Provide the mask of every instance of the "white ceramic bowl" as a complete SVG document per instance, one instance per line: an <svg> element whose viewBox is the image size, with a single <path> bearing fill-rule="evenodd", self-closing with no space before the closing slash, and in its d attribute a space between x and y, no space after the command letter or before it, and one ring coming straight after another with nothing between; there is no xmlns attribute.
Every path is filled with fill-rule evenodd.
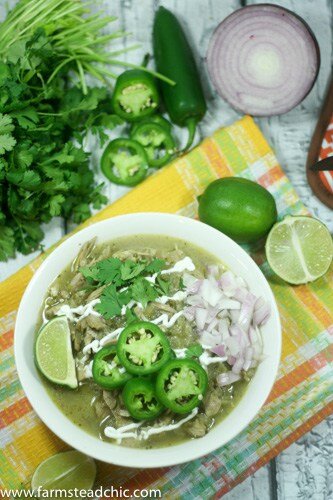
<svg viewBox="0 0 333 500"><path fill-rule="evenodd" d="M281 330L278 310L271 290L264 276L258 267L242 248L222 233L202 223L182 216L158 213L140 213L116 217L91 225L70 237L54 250L46 259L34 275L25 292L20 305L16 323L14 340L16 365L22 386L30 402L38 415L49 428L66 443L84 453L102 461L124 466L145 468L168 466L192 460L209 453L227 443L246 427L263 405L271 390L276 376L280 357L281 343ZM271 317L262 330L264 345L264 359L259 366L242 399L234 410L220 423L213 428L206 436L169 447L149 450L128 448L104 442L89 434L72 423L58 408L48 394L36 370L33 353L35 327L43 299L50 284L57 276L75 257L83 243L97 235L99 242L110 241L111 239L136 234L150 234L177 237L193 243L210 252L227 264L231 270L246 280L251 290L258 296L262 295L271 305Z"/></svg>

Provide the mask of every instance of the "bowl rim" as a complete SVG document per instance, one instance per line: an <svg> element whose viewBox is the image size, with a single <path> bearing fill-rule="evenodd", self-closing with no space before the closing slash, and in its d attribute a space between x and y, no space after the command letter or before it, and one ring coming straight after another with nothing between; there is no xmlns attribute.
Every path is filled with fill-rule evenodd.
<svg viewBox="0 0 333 500"><path fill-rule="evenodd" d="M278 308L272 291L264 275L260 269L242 247L221 232L199 221L181 215L155 212L138 212L138 213L115 216L88 225L82 229L65 238L44 260L32 277L21 299L16 319L14 333L14 351L16 367L20 381L26 396L34 410L45 425L57 436L72 447L96 459L112 464L128 467L153 468L177 465L197 459L212 452L228 443L244 430L257 415L267 399L275 382L280 361L282 342L281 323ZM25 310L29 306L28 299L34 288L52 261L58 261L62 259L63 251L68 248L77 240L79 245L86 241L85 237L93 228L106 226L110 224L131 221L138 218L144 225L148 217L169 220L174 222L192 225L195 230L210 232L212 236L222 239L237 250L242 259L256 271L265 287L271 308L271 313L274 318L277 338L276 350L269 374L269 383L265 382L265 387L257 404L238 427L225 438L215 441L209 445L203 442L210 432L203 437L195 440L190 439L181 443L164 447L149 449L124 447L105 442L81 429L62 413L60 409L53 403L58 412L67 420L68 426L76 430L81 439L74 438L66 428L62 428L57 420L50 417L50 411L45 411L45 404L36 395L34 387L29 386L27 377L28 367L23 354L24 350L22 346L18 341L19 335L19 327L24 326L24 318ZM189 442L194 442L198 444L192 451L186 453L182 448ZM106 456L100 452L98 443L107 444L110 452ZM225 418L234 412L246 396L246 391L233 410ZM173 237L170 233L165 232L161 223L161 234ZM43 387L44 396L48 394L39 378L38 384ZM157 233L145 233L143 227L137 234L159 234ZM224 423L222 419L214 428L220 427ZM223 257L210 252L215 256L223 261ZM62 269L71 261L68 257L68 262L64 262ZM98 451L89 445L96 444ZM119 450L127 450L127 455ZM204 249L198 241L197 246ZM47 287L53 281L49 279ZM52 403L50 396L48 401Z"/></svg>

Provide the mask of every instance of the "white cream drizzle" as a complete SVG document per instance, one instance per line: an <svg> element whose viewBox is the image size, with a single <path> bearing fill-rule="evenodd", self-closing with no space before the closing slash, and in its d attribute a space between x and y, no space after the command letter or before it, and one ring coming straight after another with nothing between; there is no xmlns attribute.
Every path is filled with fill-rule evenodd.
<svg viewBox="0 0 333 500"><path fill-rule="evenodd" d="M101 316L101 314L97 312L94 308L94 306L100 303L100 299L95 299L86 304L78 306L73 308L67 304L63 304L60 308L55 314L57 316L66 316L70 321L77 322L88 316L88 315Z"/></svg>
<svg viewBox="0 0 333 500"><path fill-rule="evenodd" d="M158 317L152 320L149 321L157 325L161 323L163 327L169 328L175 324L179 317L183 315L184 311L180 311L176 313L169 319L167 314L165 313L164 313Z"/></svg>
<svg viewBox="0 0 333 500"><path fill-rule="evenodd" d="M169 301L179 301L183 300L187 297L187 293L184 291L178 291L172 296L162 296L156 299L155 302L163 304L165 304Z"/></svg>
<svg viewBox="0 0 333 500"><path fill-rule="evenodd" d="M162 269L161 274L179 273L186 271L193 271L195 270L195 266L191 258L187 256L181 260L174 264L174 266L168 269L163 270Z"/></svg>
<svg viewBox="0 0 333 500"><path fill-rule="evenodd" d="M205 350L201 355L199 358L199 361L201 365L205 368L209 365L215 363L222 363L226 361L227 361L227 357L211 356L209 354L207 350Z"/></svg>
<svg viewBox="0 0 333 500"><path fill-rule="evenodd" d="M104 434L109 438L116 439L119 445L123 439L128 438L133 438L139 440L144 440L148 439L150 435L158 434L174 430L180 427L185 423L192 419L196 416L198 412L198 408L195 408L188 416L174 424L163 425L158 427L151 427L140 429L144 422L139 423L135 423L124 426L117 429L111 426L107 426L104 430ZM137 431L133 433L133 429L137 429Z"/></svg>

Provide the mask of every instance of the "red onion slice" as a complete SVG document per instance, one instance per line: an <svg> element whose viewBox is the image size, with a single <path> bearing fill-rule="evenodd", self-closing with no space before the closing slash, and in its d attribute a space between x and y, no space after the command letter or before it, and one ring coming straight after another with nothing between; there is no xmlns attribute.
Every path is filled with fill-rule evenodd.
<svg viewBox="0 0 333 500"><path fill-rule="evenodd" d="M234 12L218 25L211 39L207 55L208 70L218 93L235 108L243 112L258 116L267 116L285 113L301 102L310 91L317 77L320 64L319 46L315 37L308 25L298 16L286 9L276 5L262 4L248 6Z"/></svg>

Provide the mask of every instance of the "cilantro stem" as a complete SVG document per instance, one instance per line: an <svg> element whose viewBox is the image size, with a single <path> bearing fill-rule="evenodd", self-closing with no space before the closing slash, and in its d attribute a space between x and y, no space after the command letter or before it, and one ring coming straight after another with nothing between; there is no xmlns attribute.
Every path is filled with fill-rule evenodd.
<svg viewBox="0 0 333 500"><path fill-rule="evenodd" d="M86 95L88 91L86 81L85 76L81 62L78 60L76 61L79 73L82 89L84 95Z"/></svg>

